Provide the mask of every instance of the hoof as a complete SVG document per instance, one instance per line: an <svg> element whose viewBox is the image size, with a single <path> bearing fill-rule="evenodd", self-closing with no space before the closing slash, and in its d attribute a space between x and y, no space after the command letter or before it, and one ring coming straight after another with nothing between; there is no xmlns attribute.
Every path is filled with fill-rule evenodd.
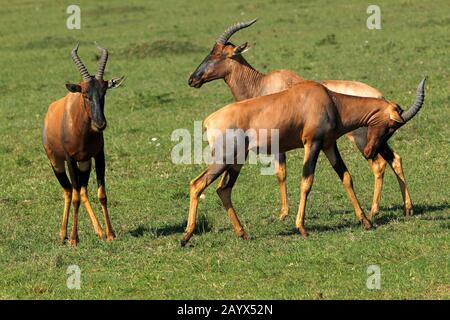
<svg viewBox="0 0 450 320"><path fill-rule="evenodd" d="M76 247L78 243L78 239L70 239L69 241L69 245L73 247Z"/></svg>
<svg viewBox="0 0 450 320"><path fill-rule="evenodd" d="M238 236L242 239L245 240L249 240L249 238L248 234L244 231Z"/></svg>
<svg viewBox="0 0 450 320"><path fill-rule="evenodd" d="M309 233L305 230L307 229L302 228L298 228L299 231L301 235L304 239L307 239L309 235Z"/></svg>
<svg viewBox="0 0 450 320"><path fill-rule="evenodd" d="M282 221L286 220L288 216L288 214L282 214L279 216L279 220Z"/></svg>
<svg viewBox="0 0 450 320"><path fill-rule="evenodd" d="M376 215L378 215L379 212L377 211L375 212L370 212L367 218L370 222L374 220L372 219L374 219Z"/></svg>
<svg viewBox="0 0 450 320"><path fill-rule="evenodd" d="M104 240L106 238L104 232L102 231L100 232L96 232L97 237L101 240Z"/></svg>
<svg viewBox="0 0 450 320"><path fill-rule="evenodd" d="M371 222L368 220L362 220L361 222L365 230L369 230L373 228L371 227L373 227Z"/></svg>
<svg viewBox="0 0 450 320"><path fill-rule="evenodd" d="M116 237L115 233L112 231L111 233L107 234L106 239L108 241L113 241Z"/></svg>
<svg viewBox="0 0 450 320"><path fill-rule="evenodd" d="M68 239L66 235L66 233L60 233L59 235L59 239L60 243L64 244L67 239Z"/></svg>
<svg viewBox="0 0 450 320"><path fill-rule="evenodd" d="M404 216L409 217L413 215L413 209L412 207L410 208L405 208L404 211Z"/></svg>
<svg viewBox="0 0 450 320"><path fill-rule="evenodd" d="M288 215L288 210L281 210L279 217L280 221L286 220L285 219L288 217L289 213Z"/></svg>
<svg viewBox="0 0 450 320"><path fill-rule="evenodd" d="M185 247L192 235L193 234L183 233L182 240L181 238L180 245L183 247Z"/></svg>

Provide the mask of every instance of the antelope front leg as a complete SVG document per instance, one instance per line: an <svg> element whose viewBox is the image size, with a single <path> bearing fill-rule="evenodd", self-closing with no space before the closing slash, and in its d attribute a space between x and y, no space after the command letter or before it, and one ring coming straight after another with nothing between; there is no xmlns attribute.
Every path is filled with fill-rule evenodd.
<svg viewBox="0 0 450 320"><path fill-rule="evenodd" d="M182 238L181 242L181 246L185 246L192 236L195 229L196 221L197 218L198 200L203 191L223 173L226 169L226 165L213 164L211 165L197 177L190 182L190 203L188 219L187 226Z"/></svg>
<svg viewBox="0 0 450 320"><path fill-rule="evenodd" d="M411 216L413 213L413 208L411 198L406 184L406 180L404 175L402 163L400 155L396 153L386 144L380 148L380 152L383 157L389 164L396 175L401 190L404 203L404 216Z"/></svg>
<svg viewBox="0 0 450 320"><path fill-rule="evenodd" d="M72 186L66 174L64 167L64 161L58 168L52 167L55 175L63 189L64 193L64 209L62 222L59 234L59 238L62 243L67 239L67 229L70 211L70 207L72 199Z"/></svg>
<svg viewBox="0 0 450 320"><path fill-rule="evenodd" d="M109 241L115 240L116 236L111 224L108 210L107 205L107 200L105 184L105 159L104 150L102 149L95 157L95 161L96 173L98 188L98 198L101 204L105 222L106 234L106 240Z"/></svg>
<svg viewBox="0 0 450 320"><path fill-rule="evenodd" d="M275 156L276 172L276 176L278 181L280 192L281 205L280 216L280 220L285 220L289 213L288 202L286 179L287 174L286 167L286 154L282 153Z"/></svg>
<svg viewBox="0 0 450 320"><path fill-rule="evenodd" d="M61 226L59 234L59 238L62 244L63 243L64 243L67 238L67 230L70 211L70 209L72 198L72 189L64 189L64 200L65 200L63 217Z"/></svg>
<svg viewBox="0 0 450 320"><path fill-rule="evenodd" d="M79 170L77 164L75 160L69 157L67 160L67 163L73 189L72 190L72 196L73 218L73 222L71 234L69 241L69 245L76 246L78 242L78 215L80 204L80 175Z"/></svg>
<svg viewBox="0 0 450 320"><path fill-rule="evenodd" d="M368 219L372 221L372 220L379 212L379 206L380 202L384 176L384 172L386 167L387 162L383 159L381 155L378 154L373 160L368 159L368 162L374 174L375 181L374 184L374 190L372 203L371 207L371 211Z"/></svg>
<svg viewBox="0 0 450 320"><path fill-rule="evenodd" d="M249 238L238 218L232 203L231 198L232 189L239 175L242 165L236 165L229 168L222 177L218 187L217 187L216 191L222 201L223 204L231 221L237 236L246 240Z"/></svg>
<svg viewBox="0 0 450 320"><path fill-rule="evenodd" d="M80 191L81 199L87 211L94 229L94 231L99 238L102 239L104 238L104 233L102 228L93 210L89 200L88 193L88 188L87 190L88 185L91 168L91 160L89 160L79 164L80 174L80 179L81 189Z"/></svg>
<svg viewBox="0 0 450 320"><path fill-rule="evenodd" d="M343 161L337 148L336 142L334 145L327 149L323 150L333 168L336 172L341 180L346 191L354 207L355 213L358 219L363 225L366 230L371 229L372 225L365 215L354 192L353 187L352 178Z"/></svg>
<svg viewBox="0 0 450 320"><path fill-rule="evenodd" d="M371 168L374 175L374 187L372 204L369 219L370 220L378 214L379 210L379 205L380 201L385 169L386 165L386 161L379 153L375 158L371 160L366 158ZM366 157L364 151L368 143L368 127L361 127L347 134L347 136L357 147L364 157ZM331 158L332 156L334 159L334 155L331 154ZM330 153L333 153L331 150Z"/></svg>
<svg viewBox="0 0 450 320"><path fill-rule="evenodd" d="M307 198L312 187L314 178L314 173L317 160L320 150L320 146L317 142L312 144L305 144L304 149L305 149L304 156L303 167L303 171L300 190L300 200L298 212L296 220L296 226L299 231L304 238L307 238L308 234L304 226L304 221Z"/></svg>

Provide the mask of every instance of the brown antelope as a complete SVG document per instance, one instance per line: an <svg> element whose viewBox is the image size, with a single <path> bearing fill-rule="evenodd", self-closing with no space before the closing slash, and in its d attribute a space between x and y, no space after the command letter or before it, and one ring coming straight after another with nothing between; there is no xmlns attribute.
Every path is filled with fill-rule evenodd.
<svg viewBox="0 0 450 320"><path fill-rule="evenodd" d="M236 32L255 23L257 19L243 23L238 23L228 28L217 40L212 50L192 74L188 82L191 87L200 88L204 83L218 79L224 79L236 101L252 98L285 90L295 84L305 80L289 70L278 70L265 74L256 70L241 56L249 47L247 43L237 46L229 42L230 37ZM379 211L379 205L386 162L390 165L397 177L404 201L404 215L412 215L412 205L404 175L400 156L385 143L383 149L372 159L367 159L375 178L373 198L369 220L373 218ZM339 80L320 81L327 89L339 93L363 97L382 98L382 94L376 89L360 82ZM285 153L275 156L276 174L280 188L281 202L281 211L280 218L284 219L288 214L288 205L286 183L286 158ZM345 134L356 145L359 151L363 153L368 140L366 127L362 127Z"/></svg>
<svg viewBox="0 0 450 320"><path fill-rule="evenodd" d="M72 58L79 70L83 79L79 84L66 84L66 88L70 91L65 97L50 104L45 119L43 131L43 144L55 175L62 187L64 192L65 203L62 223L59 235L61 241L65 242L71 202L73 206L73 222L71 234L69 241L70 245L76 245L78 241L78 213L81 199L88 213L98 238L104 238L104 232L89 202L87 188L91 167L91 158L95 158L95 165L98 188L98 197L101 204L106 226L106 240L113 240L115 236L110 220L107 205L107 200L105 186L105 163L103 131L107 124L104 113L105 96L108 89L115 88L122 84L124 77L112 79L108 81L102 80L108 58L107 50L98 46L101 54L97 71L95 76L91 76L77 53L78 43L71 53ZM70 182L64 169L66 161L70 177Z"/></svg>
<svg viewBox="0 0 450 320"><path fill-rule="evenodd" d="M231 201L231 192L244 162L235 161L239 156L246 155L250 149L257 151L264 145L270 154L272 139L264 139L258 134L254 140L241 139L241 143L237 142L230 147L222 143L230 133L239 130L246 132L250 130L278 130L279 153L298 148L305 148L304 155L299 207L296 222L296 226L304 238L308 236L304 224L306 201L313 183L315 167L319 152L323 151L342 182L353 205L357 217L366 229L370 229L372 225L365 215L354 193L352 179L339 153L336 142L339 137L360 127L368 127L367 143L362 152L367 159L373 159L379 151L383 154L387 141L394 132L412 118L420 109L424 100L424 88L425 78L419 84L414 104L404 112L399 105L383 99L350 96L333 92L317 82L303 81L284 91L264 96L233 103L222 108L207 117L203 123L215 159L210 166L190 183L190 204L187 228L181 241L182 246L186 244L192 236L195 227L199 195L215 180L224 173L217 189L218 194L228 214L237 235L245 239L247 235L236 214ZM233 161L227 163L224 159L229 159L231 153Z"/></svg>

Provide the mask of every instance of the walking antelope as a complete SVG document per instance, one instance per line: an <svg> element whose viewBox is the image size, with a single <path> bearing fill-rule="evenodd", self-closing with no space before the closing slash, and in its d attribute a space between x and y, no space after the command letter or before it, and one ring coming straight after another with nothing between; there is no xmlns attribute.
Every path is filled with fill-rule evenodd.
<svg viewBox="0 0 450 320"><path fill-rule="evenodd" d="M246 156L250 148L257 151L262 145L264 150L270 150L272 139L264 139L258 135L253 139L239 139L231 148L223 143L237 130L244 132L251 130L279 130L279 152L285 152L298 148L304 148L303 171L300 192L300 200L296 222L296 226L304 238L308 235L304 225L306 202L313 183L315 167L319 153L322 149L341 180L353 205L357 217L366 229L370 229L372 225L365 215L354 193L352 179L339 153L336 142L339 137L360 127L368 126L368 137L363 152L366 159L373 159L379 151L386 149L386 142L394 132L412 118L420 109L424 100L424 88L425 78L419 84L414 104L404 112L399 105L383 99L358 97L332 92L319 83L311 81L303 81L284 91L264 96L233 103L222 108L207 117L203 124L206 130L209 144L213 151L214 159L211 165L190 183L190 204L187 228L181 241L183 246L188 242L192 235L195 227L199 195L215 180L224 173L218 187L217 191L238 236L246 239L247 235L236 214L231 201L231 192L244 162L236 161L242 154ZM228 163L223 159L235 159Z"/></svg>
<svg viewBox="0 0 450 320"><path fill-rule="evenodd" d="M238 23L228 28L217 40L212 50L192 74L188 82L191 87L200 88L204 83L218 79L224 79L236 101L242 100L278 92L286 89L299 82L305 80L290 70L278 70L265 74L255 70L241 55L250 48L247 43L236 46L228 41L234 33L255 23L256 19L251 21ZM384 174L386 163L390 165L397 177L404 201L404 215L412 215L412 202L407 188L400 156L391 149L389 145L384 144L379 153L372 159L367 159L375 178L373 198L369 220L378 215ZM320 81L327 89L339 93L363 97L382 98L382 94L377 90L361 82L338 80ZM281 199L281 211L280 218L284 219L288 214L288 205L286 183L286 157L283 153L275 157L276 175L279 184ZM368 142L367 127L362 127L345 134L354 143L362 154Z"/></svg>
<svg viewBox="0 0 450 320"><path fill-rule="evenodd" d="M98 46L101 54L97 71L95 76L91 76L77 53L78 43L70 54L72 58L78 68L83 80L78 84L66 84L66 88L70 91L65 97L50 104L45 118L43 132L43 145L57 179L63 188L65 203L62 223L59 235L60 240L65 242L71 202L73 206L73 223L69 242L72 246L78 243L78 213L81 199L88 213L98 238L104 238L104 232L89 202L87 188L91 167L91 158L95 158L95 165L98 188L98 197L101 204L106 226L106 240L112 240L116 237L111 225L107 205L107 200L105 188L105 161L103 132L107 124L104 113L105 96L108 89L115 88L122 84L124 77L112 79L108 81L102 80L108 58L108 51ZM65 168L66 161L71 181L67 177Z"/></svg>

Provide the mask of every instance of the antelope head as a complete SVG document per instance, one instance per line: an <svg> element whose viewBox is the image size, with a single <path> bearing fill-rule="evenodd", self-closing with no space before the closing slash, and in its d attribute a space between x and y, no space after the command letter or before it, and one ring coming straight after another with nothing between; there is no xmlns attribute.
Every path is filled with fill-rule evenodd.
<svg viewBox="0 0 450 320"><path fill-rule="evenodd" d="M236 46L229 42L228 41L235 32L248 27L255 23L258 20L256 19L250 21L237 23L228 28L217 40L212 50L205 58L197 68L191 75L188 81L188 83L191 87L200 88L204 83L218 79L224 78L230 71L233 61L242 59L240 55L249 49L248 43L247 42L241 45Z"/></svg>
<svg viewBox="0 0 450 320"><path fill-rule="evenodd" d="M414 117L419 111L424 103L425 93L425 83L427 76L421 80L418 86L415 101L411 107L404 111L401 106L395 103L387 101L388 106L373 116L376 118L374 125L369 125L368 132L368 142L364 150L364 154L366 158L371 159L375 156L380 145L388 140L395 132L395 131L401 127Z"/></svg>
<svg viewBox="0 0 450 320"><path fill-rule="evenodd" d="M101 56L99 60L99 65L95 76L91 76L88 71L77 52L79 45L78 43L71 52L71 56L73 60L78 68L83 80L77 84L67 83L66 88L73 93L81 93L83 97L85 107L91 122L91 128L95 131L99 132L104 130L107 124L104 112L105 97L107 89L117 88L123 83L124 77L120 77L109 80L104 80L103 77L108 57L108 51L105 49L97 45L97 47L101 52Z"/></svg>

